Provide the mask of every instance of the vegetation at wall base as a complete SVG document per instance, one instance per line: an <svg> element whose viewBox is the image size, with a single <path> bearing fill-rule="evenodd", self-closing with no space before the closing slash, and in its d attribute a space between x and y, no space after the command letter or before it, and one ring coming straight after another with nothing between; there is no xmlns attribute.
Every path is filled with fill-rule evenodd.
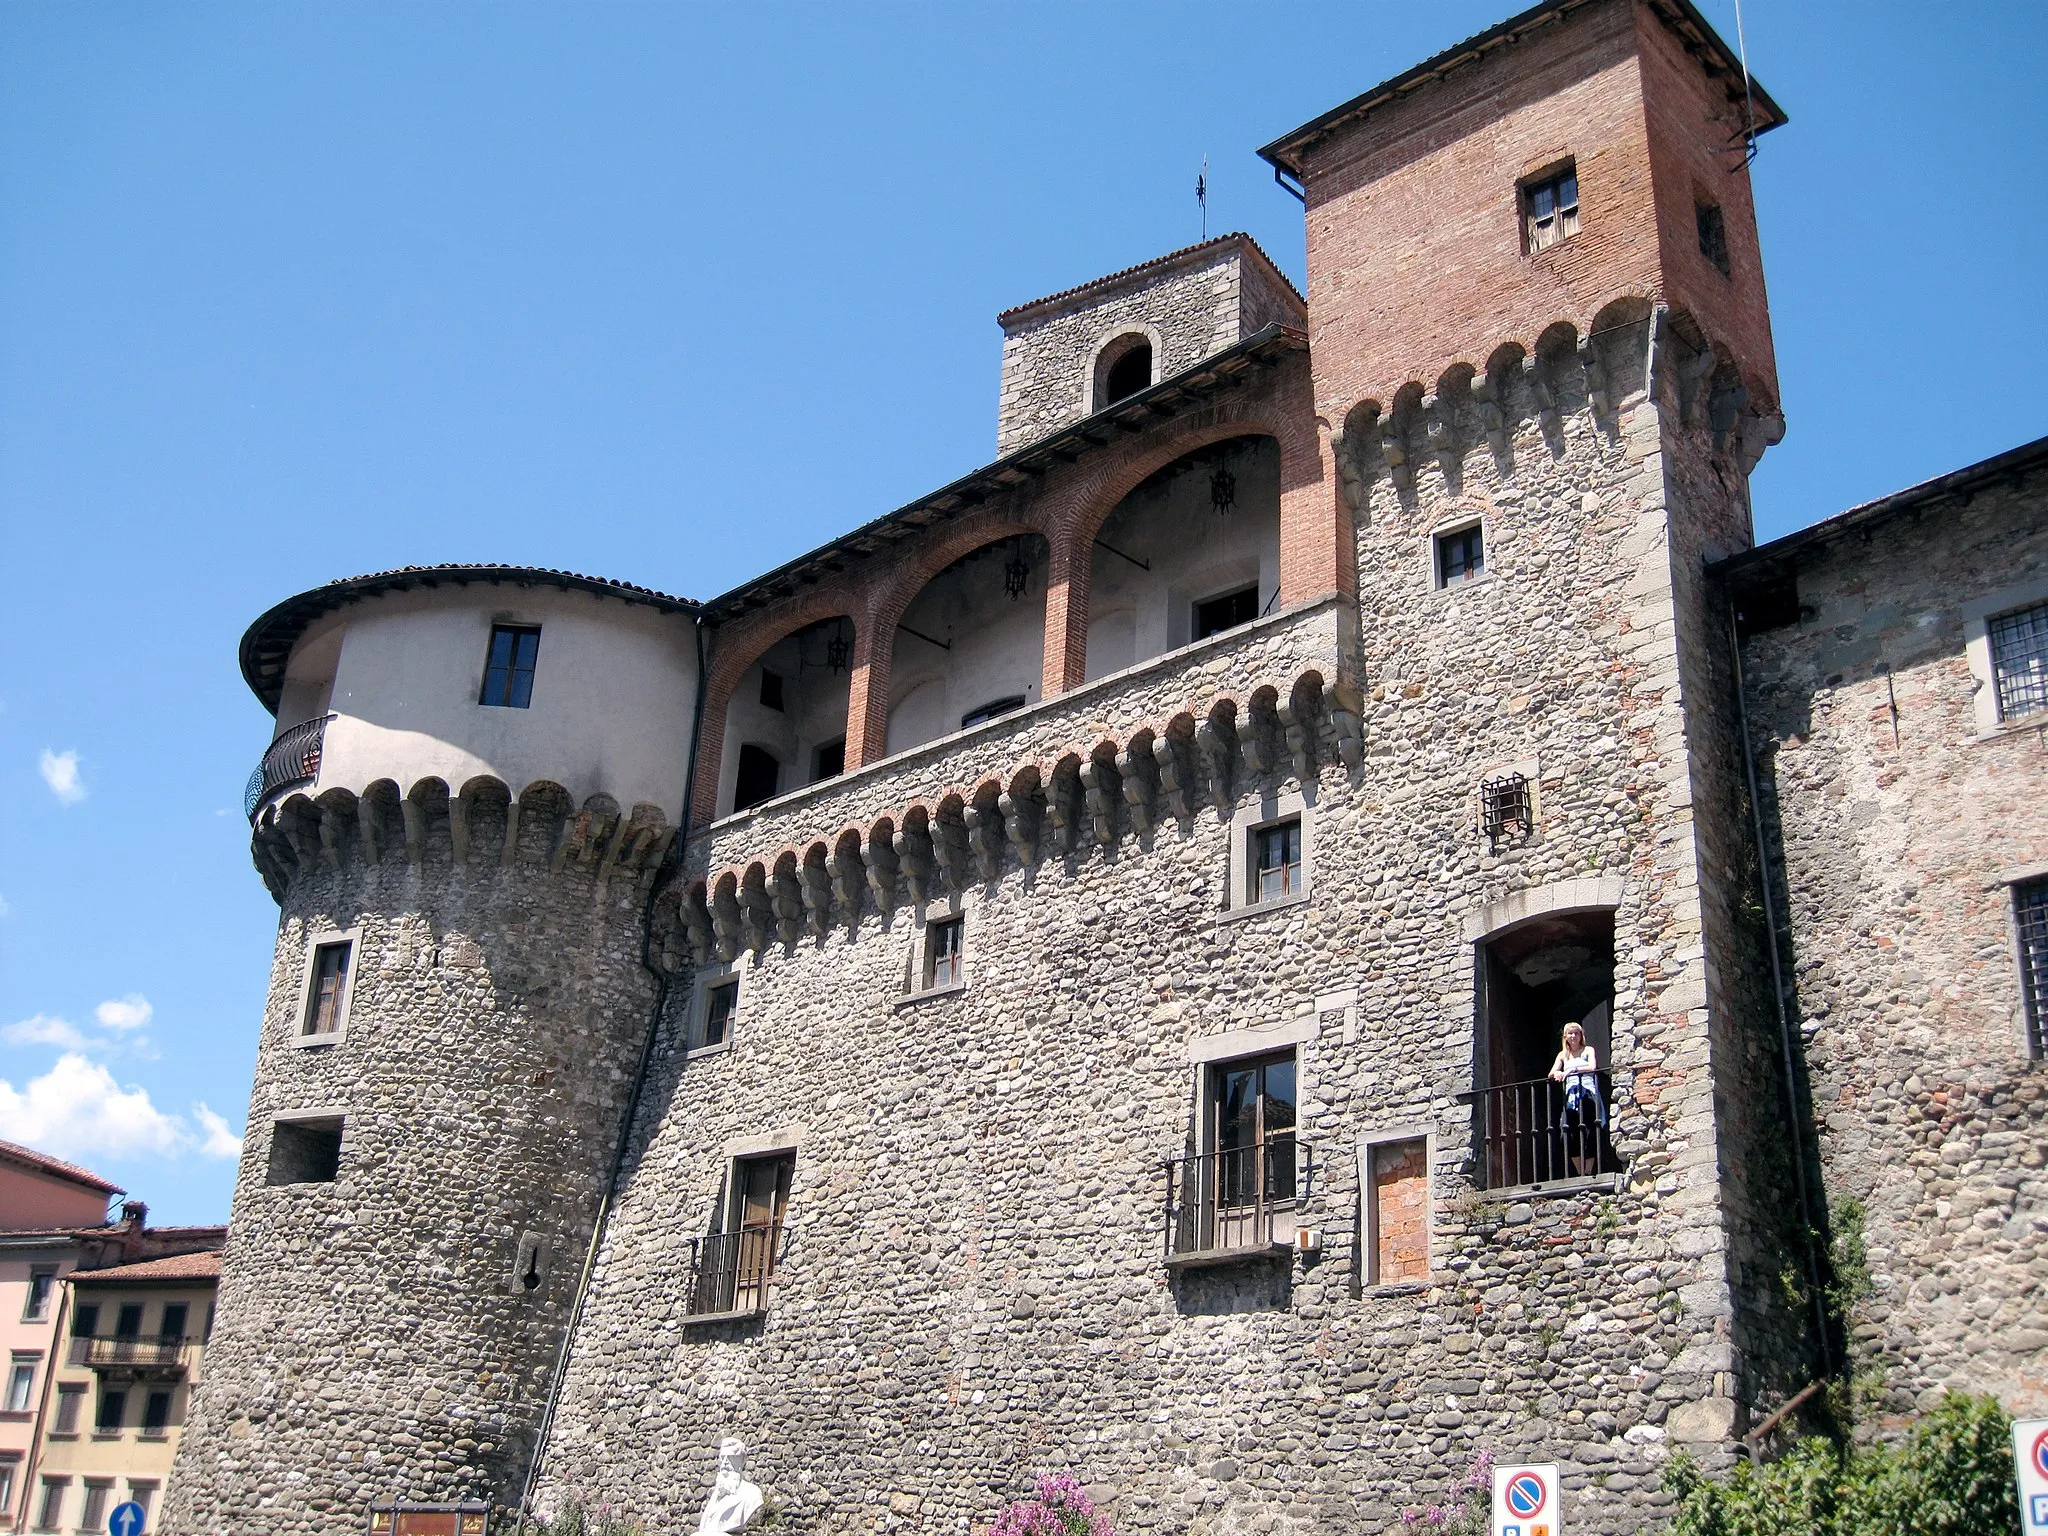
<svg viewBox="0 0 2048 1536"><path fill-rule="evenodd" d="M1666 1473L1666 1487L1681 1500L1670 1536L1965 1536L2003 1536L2020 1528L2010 1449L2010 1419L1995 1398L1950 1394L1897 1445L1857 1446L1818 1436L1802 1439L1783 1457L1762 1467L1743 1463L1726 1479L1709 1479L1688 1456L1675 1459Z"/></svg>

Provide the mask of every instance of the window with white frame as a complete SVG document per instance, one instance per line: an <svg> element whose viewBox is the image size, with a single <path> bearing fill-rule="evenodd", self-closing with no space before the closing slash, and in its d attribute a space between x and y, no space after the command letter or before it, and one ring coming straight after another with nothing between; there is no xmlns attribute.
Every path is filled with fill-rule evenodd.
<svg viewBox="0 0 2048 1536"><path fill-rule="evenodd" d="M17 1352L11 1358L4 1402L5 1411L18 1413L29 1411L33 1405L35 1380L41 1355L35 1353Z"/></svg>
<svg viewBox="0 0 2048 1536"><path fill-rule="evenodd" d="M925 947L921 989L928 991L960 985L964 980L964 917L956 916L927 923L925 934Z"/></svg>
<svg viewBox="0 0 2048 1536"><path fill-rule="evenodd" d="M1987 618L1986 625L1990 646L1998 720L2007 722L2048 708L2048 601Z"/></svg>
<svg viewBox="0 0 2048 1536"><path fill-rule="evenodd" d="M354 930L314 935L294 1042L303 1045L331 1044L341 1039L346 1031L354 967L354 948L358 933Z"/></svg>
<svg viewBox="0 0 2048 1536"><path fill-rule="evenodd" d="M48 1318L50 1303L54 1290L57 1271L55 1266L35 1266L31 1269L24 1312L22 1321L42 1321Z"/></svg>
<svg viewBox="0 0 2048 1536"><path fill-rule="evenodd" d="M1297 816L1253 831L1251 839L1251 889L1254 902L1267 902L1298 894L1303 889L1302 836L1301 818Z"/></svg>

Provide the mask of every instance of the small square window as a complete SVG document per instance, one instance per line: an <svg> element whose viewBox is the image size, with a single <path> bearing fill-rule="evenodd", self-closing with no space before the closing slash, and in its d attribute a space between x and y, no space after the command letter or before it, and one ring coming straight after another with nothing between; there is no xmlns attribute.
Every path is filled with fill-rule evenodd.
<svg viewBox="0 0 2048 1536"><path fill-rule="evenodd" d="M738 978L711 981L705 984L699 1015L688 1049L704 1049L728 1043L736 1016L740 984Z"/></svg>
<svg viewBox="0 0 2048 1536"><path fill-rule="evenodd" d="M319 944L314 951L312 979L302 1031L305 1036L334 1035L340 1032L352 945L348 940Z"/></svg>
<svg viewBox="0 0 2048 1536"><path fill-rule="evenodd" d="M341 1117L277 1120L273 1126L267 1181L270 1186L336 1181L345 1121Z"/></svg>
<svg viewBox="0 0 2048 1536"><path fill-rule="evenodd" d="M2038 879L2014 886L2015 916L2019 942L2022 996L2029 1056L2037 1061L2048 1055L2048 879Z"/></svg>
<svg viewBox="0 0 2048 1536"><path fill-rule="evenodd" d="M1193 619L1193 640L1198 641L1252 622L1258 615L1258 593L1256 584L1195 603Z"/></svg>
<svg viewBox="0 0 2048 1536"><path fill-rule="evenodd" d="M86 1390L83 1384L61 1384L58 1389L58 1397L53 1432L66 1435L75 1435L78 1430Z"/></svg>
<svg viewBox="0 0 2048 1536"><path fill-rule="evenodd" d="M1723 212L1719 205L1703 201L1696 204L1696 215L1698 238L1700 252L1726 277L1731 271Z"/></svg>
<svg viewBox="0 0 2048 1536"><path fill-rule="evenodd" d="M485 677L479 701L482 706L529 708L536 666L540 628L526 626L494 625L492 629Z"/></svg>
<svg viewBox="0 0 2048 1536"><path fill-rule="evenodd" d="M1543 250L1576 233L1579 228L1579 199L1575 165L1567 165L1558 171L1522 185L1522 200L1527 250L1531 253Z"/></svg>
<svg viewBox="0 0 2048 1536"><path fill-rule="evenodd" d="M964 917L955 917L927 924L923 980L924 991L958 985L964 980Z"/></svg>
<svg viewBox="0 0 2048 1536"><path fill-rule="evenodd" d="M2002 722L2048 708L2048 602L1990 617L1987 624L1995 682L1998 717Z"/></svg>
<svg viewBox="0 0 2048 1536"><path fill-rule="evenodd" d="M1251 885L1253 902L1265 902L1297 894L1302 890L1302 848L1301 821L1297 818L1253 831Z"/></svg>
<svg viewBox="0 0 2048 1536"><path fill-rule="evenodd" d="M1435 541L1435 562L1436 584L1439 588L1453 587L1475 579L1485 573L1483 535L1481 525L1475 524L1470 527L1438 535Z"/></svg>
<svg viewBox="0 0 2048 1536"><path fill-rule="evenodd" d="M1528 778L1520 772L1509 772L1486 779L1481 786L1481 828L1492 848L1510 837L1526 837L1533 829L1533 816Z"/></svg>
<svg viewBox="0 0 2048 1536"><path fill-rule="evenodd" d="M758 698L762 706L778 711L785 711L784 678L778 673L763 667Z"/></svg>
<svg viewBox="0 0 2048 1536"><path fill-rule="evenodd" d="M47 1319L57 1271L54 1266L37 1266L31 1269L23 1321L41 1321Z"/></svg>

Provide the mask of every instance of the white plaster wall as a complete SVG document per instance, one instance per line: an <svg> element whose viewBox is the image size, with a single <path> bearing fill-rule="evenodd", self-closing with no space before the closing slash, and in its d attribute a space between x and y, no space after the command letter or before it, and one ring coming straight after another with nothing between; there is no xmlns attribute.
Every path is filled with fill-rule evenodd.
<svg viewBox="0 0 2048 1536"><path fill-rule="evenodd" d="M315 793L339 786L358 793L377 779L392 778L403 790L425 777L438 776L456 793L472 777L495 776L517 792L538 779L557 781L578 798L609 793L625 810L642 801L659 806L671 821L679 820L690 751L697 674L691 619L587 593L478 584L389 594L352 603L309 626L287 665L279 722L294 723L283 704L303 705L328 688L327 706L337 716L327 727ZM479 705L491 627L498 622L539 625L541 636L530 708Z"/></svg>
<svg viewBox="0 0 2048 1536"><path fill-rule="evenodd" d="M1045 585L1050 560L1044 540L1034 536L1023 541L1030 572L1025 593L1014 600L1004 592L1003 568L1016 546L1006 539L935 576L904 613L902 625L951 644L949 652L899 628L894 642L887 751L892 754L958 730L962 715L1000 697L1022 694L1029 704L1040 701L1045 627Z"/></svg>
<svg viewBox="0 0 2048 1536"><path fill-rule="evenodd" d="M1191 642L1194 604L1257 581L1262 612L1277 590L1279 574L1279 450L1275 440L1257 437L1232 448L1223 464L1236 476L1234 511L1216 514L1210 495L1215 461L1201 458L1163 481L1149 483L1128 495L1103 525L1093 557L1086 678L1095 679ZM1147 571L1102 547L1103 543L1149 564Z"/></svg>
<svg viewBox="0 0 2048 1536"><path fill-rule="evenodd" d="M728 707L718 794L719 815L731 813L741 747L750 743L770 751L782 765L777 793L788 792L814 781L816 748L845 735L851 671L830 669L825 650L833 632L830 623L786 638L772 647L740 678ZM781 712L760 703L762 670L776 671L784 680L784 707Z"/></svg>

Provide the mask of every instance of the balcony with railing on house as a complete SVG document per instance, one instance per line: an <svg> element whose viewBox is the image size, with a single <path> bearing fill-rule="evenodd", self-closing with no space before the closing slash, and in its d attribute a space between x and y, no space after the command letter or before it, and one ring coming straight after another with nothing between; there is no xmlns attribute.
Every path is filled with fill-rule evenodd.
<svg viewBox="0 0 2048 1536"><path fill-rule="evenodd" d="M1548 1077L1483 1087L1466 1096L1473 1105L1477 1172L1481 1187L1490 1190L1526 1189L1533 1193L1561 1186L1574 1187L1620 1172L1623 1165L1611 1138L1614 1099L1610 1072L1570 1072L1563 1082Z"/></svg>
<svg viewBox="0 0 2048 1536"><path fill-rule="evenodd" d="M734 1231L693 1239L685 1323L692 1324L750 1319L764 1314L768 1309L771 1283L780 1255L784 1228L779 1224L748 1224Z"/></svg>
<svg viewBox="0 0 2048 1536"><path fill-rule="evenodd" d="M186 1374L200 1339L175 1336L156 1337L98 1336L77 1336L70 1341L69 1364L86 1367L97 1372L143 1378L174 1378Z"/></svg>
<svg viewBox="0 0 2048 1536"><path fill-rule="evenodd" d="M1244 1144L1167 1161L1166 1262L1170 1268L1183 1269L1273 1257L1290 1252L1297 1244L1300 1205L1308 1193L1313 1171L1312 1149L1284 1131Z"/></svg>
<svg viewBox="0 0 2048 1536"><path fill-rule="evenodd" d="M336 716L327 714L287 728L275 738L246 783L244 801L245 813L252 822L263 805L282 790L313 782L319 771L325 727Z"/></svg>

